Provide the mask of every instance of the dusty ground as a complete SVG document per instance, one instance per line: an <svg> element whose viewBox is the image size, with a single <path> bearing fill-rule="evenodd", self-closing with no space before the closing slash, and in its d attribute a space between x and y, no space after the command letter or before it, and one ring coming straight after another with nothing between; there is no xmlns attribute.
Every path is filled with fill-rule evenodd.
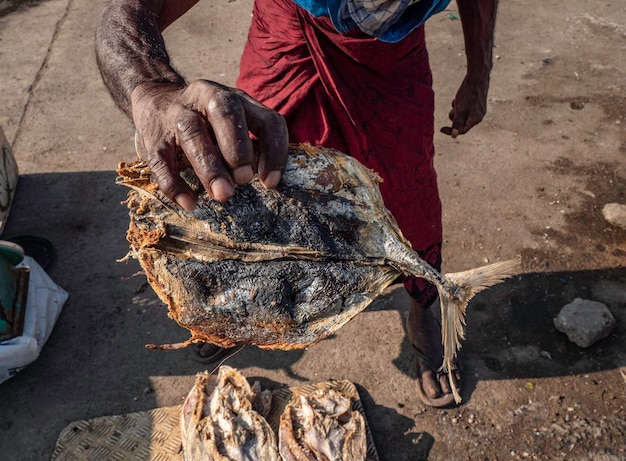
<svg viewBox="0 0 626 461"><path fill-rule="evenodd" d="M381 460L499 459L614 460L625 459L626 315L626 232L606 224L600 211L606 202L626 202L626 10L622 2L589 3L579 0L551 3L533 0L501 4L488 118L468 136L454 141L437 134L438 164L445 215L445 271L456 271L522 254L525 273L477 297L471 304L463 352L465 404L443 412L423 407L413 390L413 356L401 329L407 301L401 288L395 287L333 337L301 352L265 352L249 347L228 362L250 377L257 376L279 386L334 379L349 379L359 386ZM3 459L31 461L49 459L60 431L72 421L179 404L191 385L195 373L202 369L187 351L165 352L145 350L144 343L180 341L188 335L166 317L165 308L146 287L135 262L116 263L126 253L124 191L114 184L117 161L133 159L132 127L110 102L93 63L93 34L103 0L48 0L41 2L0 2L0 123L12 144L22 172L17 196L4 238L28 234L46 237L54 243L59 256L48 272L71 296L39 360L0 387L0 445ZM166 33L175 64L190 78L203 77L233 84L249 18L250 0L206 0ZM465 66L459 24L452 8L430 21L428 34L437 95L437 119L442 125ZM552 319L562 306L577 297L606 301L619 321L612 335L589 349L580 349L554 330Z"/></svg>

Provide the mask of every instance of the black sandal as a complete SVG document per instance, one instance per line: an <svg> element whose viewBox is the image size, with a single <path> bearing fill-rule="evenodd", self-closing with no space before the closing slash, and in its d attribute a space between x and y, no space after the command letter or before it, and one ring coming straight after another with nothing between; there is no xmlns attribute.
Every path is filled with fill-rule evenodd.
<svg viewBox="0 0 626 461"><path fill-rule="evenodd" d="M196 342L192 344L193 359L200 363L207 364L214 363L226 357L233 348L223 348L207 342Z"/></svg>

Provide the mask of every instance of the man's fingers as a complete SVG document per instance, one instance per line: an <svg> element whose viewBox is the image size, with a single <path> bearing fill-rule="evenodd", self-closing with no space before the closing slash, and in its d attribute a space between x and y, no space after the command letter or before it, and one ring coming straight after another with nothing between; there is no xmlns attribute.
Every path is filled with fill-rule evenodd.
<svg viewBox="0 0 626 461"><path fill-rule="evenodd" d="M478 122L473 122L472 117L466 111L462 111L456 108L453 103L453 109L448 113L449 118L452 122L452 127L442 127L440 131L445 134L455 138L462 134L466 133Z"/></svg>
<svg viewBox="0 0 626 461"><path fill-rule="evenodd" d="M155 116L149 109L155 105L138 101L133 105L138 107L133 113L137 125L147 127L160 132L147 136L151 139L159 139L168 146L155 153L148 150L149 165L159 186L167 196L187 209L194 209L196 200L190 188L180 176L178 156L182 150L185 159L190 164L209 195L218 201L226 201L234 194L235 184L244 184L252 181L256 168L260 180L267 187L275 187L278 183L288 155L288 136L285 121L278 113L267 108L242 91L204 80L198 80L179 90L166 92L163 105L167 110ZM250 132L258 137L260 150L257 157L253 148ZM172 135L165 136L166 131Z"/></svg>
<svg viewBox="0 0 626 461"><path fill-rule="evenodd" d="M440 130L440 132L446 135L451 136L451 127L441 127Z"/></svg>
<svg viewBox="0 0 626 461"><path fill-rule="evenodd" d="M238 184L245 184L252 180L254 175L253 166L254 154L250 138L245 114L239 96L230 89L212 82L200 80L192 83L186 90L186 98L206 117L206 121L212 130L217 147L214 151L220 154L227 167L231 170L234 182Z"/></svg>
<svg viewBox="0 0 626 461"><path fill-rule="evenodd" d="M192 191L179 174L176 162L176 152L174 147L170 146L162 146L151 151L153 152L148 152L148 166L154 179L159 186L159 189L169 198L177 203L186 210L191 211L196 208L196 200Z"/></svg>
<svg viewBox="0 0 626 461"><path fill-rule="evenodd" d="M255 166L261 183L270 188L277 186L281 176L281 171L286 164L288 152L288 136L286 124L282 116L259 103L241 90L224 86L211 81L199 80L190 84L185 90L181 102L186 106L201 112L212 129L217 145L215 152L219 153L230 170L235 183L240 184L249 182L253 178ZM258 138L259 154L256 159L250 136L251 132Z"/></svg>
<svg viewBox="0 0 626 461"><path fill-rule="evenodd" d="M264 106L242 91L238 91L246 117L247 123L250 130L258 139L258 163L257 167L259 179L264 186L268 188L276 187L281 178L282 170L287 162L288 152L288 133L285 120L280 114Z"/></svg>
<svg viewBox="0 0 626 461"><path fill-rule="evenodd" d="M466 132L464 131L459 129L453 126L451 127L442 127L440 130L442 133L452 137L452 138L456 138L459 134L463 134Z"/></svg>
<svg viewBox="0 0 626 461"><path fill-rule="evenodd" d="M201 182L212 198L221 201L227 201L234 193L234 188L231 177L214 142L209 135L204 119L197 112L182 108L176 119L176 133L178 142Z"/></svg>

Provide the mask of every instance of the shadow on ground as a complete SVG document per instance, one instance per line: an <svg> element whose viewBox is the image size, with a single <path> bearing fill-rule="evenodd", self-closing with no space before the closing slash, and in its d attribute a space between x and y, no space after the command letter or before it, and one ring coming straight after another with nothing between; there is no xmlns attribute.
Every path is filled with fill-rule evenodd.
<svg viewBox="0 0 626 461"><path fill-rule="evenodd" d="M551 377L590 373L618 368L626 365L626 268L607 270L525 274L479 295L472 301L468 315L467 340L464 347L464 354L473 356L474 371L482 379L509 379ZM588 299L606 303L618 322L616 328L608 337L585 349L579 347L569 341L566 336L555 329L553 321L563 306L571 302L576 298Z"/></svg>
<svg viewBox="0 0 626 461"><path fill-rule="evenodd" d="M478 294L471 302L467 312L466 340L460 353L461 358L470 362L474 372L479 374L480 379L513 379L563 376L618 368L626 365L626 275L626 268L587 271L523 274ZM566 336L555 329L553 321L563 306L571 302L576 298L589 299L605 303L617 319L617 326L611 335L587 349L583 349L570 342ZM393 363L407 375L413 372L405 366L412 361L406 358L413 356L410 344L405 340L400 355ZM382 302L373 304L370 309L384 309L388 306Z"/></svg>
<svg viewBox="0 0 626 461"><path fill-rule="evenodd" d="M126 189L115 185L115 171L22 175L3 239L29 234L49 239L55 247L58 259L48 272L54 280L71 294L46 347L37 361L2 386L4 397L0 403L0 445L7 448L7 456L18 454L25 460L48 459L60 430L74 420L152 409L165 404L157 399L151 376L164 377L170 392L185 396L199 367L188 350L157 353L144 349L145 342L174 343L187 339L188 334L167 317L163 304L150 292L136 262L117 263L129 249L124 237L128 222L127 210L121 203L126 197ZM464 371L463 399L471 405L473 393L480 381L556 377L612 370L626 365L625 333L626 313L623 295L626 290L626 268L610 270L522 274L476 296L468 309L467 336L461 355ZM437 442L435 433L416 425L416 417L408 417L402 406L393 409L376 401L364 385L356 381L381 460L426 459ZM619 321L611 336L584 350L570 343L564 335L555 330L552 321L562 306L579 297L605 302ZM292 370L306 351L265 351L248 346L229 363L238 368L253 367L265 369L273 380L279 370L296 383L309 379ZM374 302L361 316L397 308L402 316L402 304L390 298L405 296L400 288ZM401 373L414 378L412 349L405 339L393 363ZM334 360L352 360L344 338L343 350Z"/></svg>

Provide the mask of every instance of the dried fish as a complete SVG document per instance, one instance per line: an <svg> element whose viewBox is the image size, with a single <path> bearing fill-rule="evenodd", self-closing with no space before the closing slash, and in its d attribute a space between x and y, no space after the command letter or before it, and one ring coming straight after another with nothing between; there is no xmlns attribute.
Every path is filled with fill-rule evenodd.
<svg viewBox="0 0 626 461"><path fill-rule="evenodd" d="M192 212L185 211L160 192L144 161L120 165L118 183L130 187L127 205L130 211L130 223L127 237L131 245L130 256L138 259L156 293L169 307L170 316L191 332L192 337L178 348L195 341L205 341L224 347L240 344L254 344L263 348L295 349L306 347L330 335L359 313L400 274L409 273L425 279L437 286L441 301L444 353L443 370L451 370L463 335L465 311L469 301L477 292L501 281L518 270L518 260L506 261L459 273L442 275L421 259L402 235L393 216L385 207L378 186L380 178L353 158L334 150L306 145L293 145L280 185L274 190L266 190L258 180L236 188L235 196L226 203L211 200L191 168L182 168L181 175L199 196L198 207Z"/></svg>
<svg viewBox="0 0 626 461"><path fill-rule="evenodd" d="M364 417L360 412L352 410L349 398L332 389L320 389L308 395L303 395L293 398L286 407L280 418L279 439L279 451L284 461L308 461L327 460L362 461L366 459L367 449L367 437Z"/></svg>
<svg viewBox="0 0 626 461"><path fill-rule="evenodd" d="M207 372L197 374L195 383L182 406L181 426L184 461L224 460L233 461L279 461L280 457L278 452L276 436L265 419L271 405L271 391L261 391L257 381L252 387L245 378L236 370L227 366L220 366L215 387L209 391L209 376Z"/></svg>

